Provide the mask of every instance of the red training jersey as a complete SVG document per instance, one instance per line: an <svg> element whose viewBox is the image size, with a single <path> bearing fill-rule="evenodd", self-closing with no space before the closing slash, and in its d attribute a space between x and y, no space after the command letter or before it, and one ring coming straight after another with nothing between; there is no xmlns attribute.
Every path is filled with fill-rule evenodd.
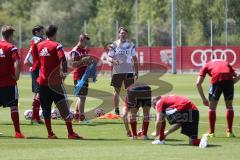
<svg viewBox="0 0 240 160"><path fill-rule="evenodd" d="M0 87L5 87L13 85L16 85L16 80L13 79L12 76L15 76L15 72L14 63L15 61L20 59L17 48L12 44L6 41L2 40L0 42Z"/></svg>
<svg viewBox="0 0 240 160"><path fill-rule="evenodd" d="M197 107L187 98L183 96L179 96L172 95L163 97L157 102L156 107L157 112L161 112L165 113L165 111L173 110L173 109L177 111L193 110L197 110Z"/></svg>
<svg viewBox="0 0 240 160"><path fill-rule="evenodd" d="M39 56L38 58L39 54L38 56L37 44L41 42L43 40L39 37L35 36L33 36L30 42L30 47L29 51L32 56L33 62L31 70L32 71L38 70L40 67Z"/></svg>
<svg viewBox="0 0 240 160"><path fill-rule="evenodd" d="M54 41L52 41L48 39L46 39L38 44L37 46L38 56L39 54L40 69L39 78L38 76L37 82L41 85L49 86L50 84L53 85L61 85L62 83L62 79L60 75L60 63L62 58L65 57L62 45Z"/></svg>
<svg viewBox="0 0 240 160"><path fill-rule="evenodd" d="M74 61L78 61L83 57L87 55L88 55L89 50L84 48L82 48L77 45L77 46L74 47L71 52L70 55ZM81 65L83 66L76 67L74 68L73 73L73 78L74 82L76 80L82 79L81 78L84 74L87 67L86 65Z"/></svg>
<svg viewBox="0 0 240 160"><path fill-rule="evenodd" d="M214 59L203 66L200 71L199 76L201 76L205 77L207 73L210 77L211 75L211 82L212 84L225 80L233 80L233 76L236 75L235 71L232 67L227 61L220 59Z"/></svg>

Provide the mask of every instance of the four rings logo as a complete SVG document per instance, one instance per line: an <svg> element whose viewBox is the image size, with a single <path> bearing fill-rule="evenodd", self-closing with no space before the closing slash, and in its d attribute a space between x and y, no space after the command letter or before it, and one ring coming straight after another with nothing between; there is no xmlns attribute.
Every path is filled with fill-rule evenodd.
<svg viewBox="0 0 240 160"><path fill-rule="evenodd" d="M230 49L224 49L226 50L218 49L215 50L209 49L204 50L198 49L194 51L193 51L191 55L191 60L192 64L199 67L204 65L209 61L213 59L220 59L227 60L231 65L235 64L237 58L236 55L235 51L234 51Z"/></svg>

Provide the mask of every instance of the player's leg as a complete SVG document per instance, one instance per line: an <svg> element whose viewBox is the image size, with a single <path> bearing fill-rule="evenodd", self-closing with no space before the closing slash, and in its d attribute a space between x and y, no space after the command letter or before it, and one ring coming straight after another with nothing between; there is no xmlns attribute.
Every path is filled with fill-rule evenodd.
<svg viewBox="0 0 240 160"><path fill-rule="evenodd" d="M111 86L115 87L114 88L114 93L113 97L114 105L115 113L119 115L120 115L119 104L119 97L121 89L122 84L124 80L125 74L113 74L111 82Z"/></svg>
<svg viewBox="0 0 240 160"><path fill-rule="evenodd" d="M43 123L40 118L39 114L40 106L39 91L39 86L37 82L38 74L39 76L39 71L37 70L32 72L31 71L32 79L32 91L34 94L32 105L32 109L33 113L31 123L34 124L41 124Z"/></svg>
<svg viewBox="0 0 240 160"><path fill-rule="evenodd" d="M142 133L143 139L148 139L147 134L148 133L149 121L150 120L149 115L151 107L150 106L147 106L143 107L143 116L142 129Z"/></svg>
<svg viewBox="0 0 240 160"><path fill-rule="evenodd" d="M81 89L78 94L78 98L76 104L76 111L74 115L74 121L77 122L78 122L79 118L81 120L79 121L84 121L85 119L85 105L86 97L88 93L88 83L86 83L86 85L85 83Z"/></svg>
<svg viewBox="0 0 240 160"><path fill-rule="evenodd" d="M222 93L222 89L220 85L218 84L214 84L210 87L209 92L209 107L208 116L210 127L208 132L208 136L210 137L214 137L215 136L214 132L215 133L216 114L216 110L219 99Z"/></svg>
<svg viewBox="0 0 240 160"><path fill-rule="evenodd" d="M226 112L227 128L227 137L235 137L235 135L233 133L232 128L234 117L233 101L234 93L234 85L232 81L224 81L224 86L223 86L224 88L223 93L225 101L226 108Z"/></svg>
<svg viewBox="0 0 240 160"><path fill-rule="evenodd" d="M40 104L42 109L44 119L46 128L48 133L48 138L51 139L57 139L57 137L54 133L52 129L51 122L51 106L53 101L52 98L52 92L50 88L46 86L40 86L39 89Z"/></svg>
<svg viewBox="0 0 240 160"><path fill-rule="evenodd" d="M126 102L125 105L123 108L123 114L122 118L124 123L125 129L128 137L132 137L132 134L129 128L128 113L128 108Z"/></svg>
<svg viewBox="0 0 240 160"><path fill-rule="evenodd" d="M130 113L130 123L132 131L132 139L136 139L137 137L137 113L139 109L140 108L134 107L130 108L129 107Z"/></svg>
<svg viewBox="0 0 240 160"><path fill-rule="evenodd" d="M81 137L73 131L72 123L73 115L71 114L69 105L64 88L61 86L56 87L56 89L57 92L53 91L52 90L53 100L54 101L59 111L61 116L65 121L66 126L67 128L68 134L68 138L71 139L79 139L83 138Z"/></svg>
<svg viewBox="0 0 240 160"><path fill-rule="evenodd" d="M25 138L25 136L21 133L19 120L18 103L18 89L16 85L15 86L13 85L14 86L5 87L1 87L0 92L4 94L1 94L1 97L3 104L4 107L10 107L11 117L14 126L15 132L15 138Z"/></svg>

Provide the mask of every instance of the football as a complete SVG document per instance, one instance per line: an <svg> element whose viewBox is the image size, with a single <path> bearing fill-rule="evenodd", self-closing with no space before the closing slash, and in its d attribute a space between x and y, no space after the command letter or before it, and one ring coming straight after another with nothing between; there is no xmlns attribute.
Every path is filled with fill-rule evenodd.
<svg viewBox="0 0 240 160"><path fill-rule="evenodd" d="M52 110L51 113L51 118L54 119L61 119L61 116L59 110L56 108Z"/></svg>
<svg viewBox="0 0 240 160"><path fill-rule="evenodd" d="M95 113L95 116L98 117L102 116L106 113L105 112L102 108L97 108L94 113Z"/></svg>
<svg viewBox="0 0 240 160"><path fill-rule="evenodd" d="M31 109L29 109L24 112L24 116L26 120L31 120L33 113Z"/></svg>

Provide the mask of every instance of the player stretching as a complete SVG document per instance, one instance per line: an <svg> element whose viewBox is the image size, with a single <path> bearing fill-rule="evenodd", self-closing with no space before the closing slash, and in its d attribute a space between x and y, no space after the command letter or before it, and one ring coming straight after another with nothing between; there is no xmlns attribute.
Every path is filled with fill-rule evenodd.
<svg viewBox="0 0 240 160"><path fill-rule="evenodd" d="M113 72L111 84L114 88L114 98L113 96L114 102L115 112L116 114L120 114L119 107L119 96L122 84L124 81L125 89L129 87L130 85L134 83L134 72L137 79L138 77L138 66L137 61L136 50L135 46L132 42L127 39L128 30L124 27L120 27L119 30L119 39L114 42L110 45L110 49L108 53L109 58L107 60L113 64Z"/></svg>
<svg viewBox="0 0 240 160"><path fill-rule="evenodd" d="M130 112L130 123L132 131L132 140L137 139L137 114L140 107L144 108L143 109L143 118L142 129L141 133L142 139L146 140L148 139L147 135L149 123L149 114L151 106L151 89L148 85L144 84L134 84L127 88L127 95L125 101L125 111L123 112ZM123 118L125 125L128 125L128 121L127 118L129 117L123 117ZM128 131L128 127L124 126L127 130ZM129 132L127 132L128 136L130 136ZM126 114L124 113L124 115L127 115L127 113Z"/></svg>
<svg viewBox="0 0 240 160"><path fill-rule="evenodd" d="M222 93L223 93L225 101L226 109L227 109L226 113L227 125L228 126L227 133L227 137L235 137L232 131L232 127L234 116L234 112L232 104L234 95L234 83L236 83L239 79L235 71L232 67L227 61L219 59L214 59L203 66L201 69L196 83L198 91L205 106L209 106L208 116L209 118L210 128L207 134L210 138L215 136L215 133L216 110L219 99ZM209 91L209 100L207 100L205 96L203 91L202 84L205 78L206 74L208 74L211 78L211 83Z"/></svg>
<svg viewBox="0 0 240 160"><path fill-rule="evenodd" d="M179 96L169 95L171 96L160 97L162 96L154 97L153 98L153 106L156 110L157 114L156 125L156 136L160 137L151 143L154 144L165 144L165 140L167 136L175 131L180 128L182 128L181 133L189 137L189 143L190 145L199 146L200 142L200 139L198 139L198 132L199 116L199 112L197 108L190 100L183 96ZM167 118L168 122L172 126L168 131L164 132L166 124L165 118ZM204 142L204 144L203 148L207 147L207 140L205 136L202 141L202 146Z"/></svg>
<svg viewBox="0 0 240 160"><path fill-rule="evenodd" d="M77 139L82 138L72 130L72 116L70 113L69 106L65 92L65 90L63 87L62 80L64 80L67 72L67 64L62 45L56 42L55 41L58 28L54 25L49 25L46 29L46 33L47 39L41 42L37 45L38 55L39 53L40 67L40 73L37 81L39 84L39 89L40 101L43 112L45 123L48 133L48 139L55 139L58 137L52 132L51 121L51 106L53 101L60 112L62 118L65 120L68 132L68 139Z"/></svg>
<svg viewBox="0 0 240 160"><path fill-rule="evenodd" d="M19 57L17 48L12 44L13 40L13 35L15 30L10 26L3 26L1 29L2 39L0 42L0 106L6 107L10 107L11 112L11 116L15 130L15 138L25 138L23 134L21 133L20 128L19 122L18 101L18 92L17 83L15 83L19 80L20 72L20 57Z"/></svg>
<svg viewBox="0 0 240 160"><path fill-rule="evenodd" d="M91 40L90 39L86 34L80 34L78 43L72 50L70 54L70 58L69 59L72 67L74 67L73 74L74 85L76 85L78 80L80 80L84 74L88 65L93 59L92 57L88 55L89 50L87 48L87 41ZM78 122L80 118L80 122L81 121L85 120L85 116L84 112L86 97L88 93L88 82L86 82L81 89L78 94L78 98L76 104L76 111L74 114L74 121L77 122Z"/></svg>
<svg viewBox="0 0 240 160"><path fill-rule="evenodd" d="M44 32L44 27L38 25L33 27L32 32L33 36L30 42L30 48L28 53L25 59L24 64L27 66L31 67L32 86L32 91L34 94L32 106L33 115L32 116L31 124L41 124L43 123L40 118L39 113L40 108L39 91L39 86L37 82L37 79L39 75L39 61L37 49L37 44L43 40Z"/></svg>

